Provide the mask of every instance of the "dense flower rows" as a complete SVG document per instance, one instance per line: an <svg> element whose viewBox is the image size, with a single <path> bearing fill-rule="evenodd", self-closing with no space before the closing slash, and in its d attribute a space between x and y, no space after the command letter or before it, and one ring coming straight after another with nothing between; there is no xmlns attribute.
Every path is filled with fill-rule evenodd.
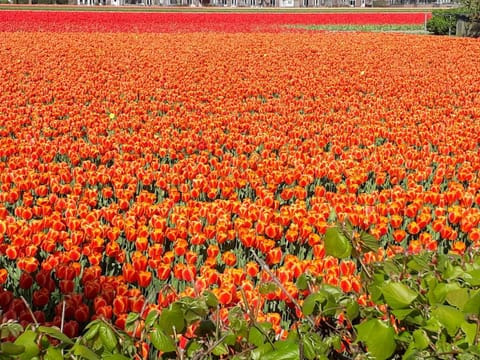
<svg viewBox="0 0 480 360"><path fill-rule="evenodd" d="M138 33L71 33L63 32L4 32L0 38L0 255L0 305L3 319L33 320L20 296L30 300L37 320L60 324L62 312L67 320L63 331L74 335L87 320L103 315L123 328L128 312L166 306L181 294L194 296L209 288L219 299L224 316L230 305L247 301L279 331L289 312L281 312L294 299L300 303L314 289L300 290L294 284L302 272L322 277L326 283L341 287L346 292L363 293L355 259L340 260L326 255L322 238L330 224L348 217L357 230L365 230L378 240L378 251L365 254L365 263L397 253L439 249L462 253L467 245L480 245L480 96L480 42L473 40L387 34L305 33L184 33L162 34ZM272 275L256 261L253 252L268 265L290 296L277 287L268 287ZM133 14L134 19L144 19L149 30L151 17L181 17L176 14ZM92 17L127 18L127 14L87 14ZM58 16L54 13L32 13L35 18ZM28 24L30 31L42 26L35 20ZM20 17L22 13L0 13Z"/></svg>
<svg viewBox="0 0 480 360"><path fill-rule="evenodd" d="M98 12L11 11L1 11L0 16L0 31L41 31L74 32L170 32L213 31L229 32L248 31L263 31L274 32L284 29L286 25L353 24L359 25L372 24L423 24L426 17L430 18L430 13L333 13L311 13L307 14L273 13L200 13L192 12L158 13Z"/></svg>

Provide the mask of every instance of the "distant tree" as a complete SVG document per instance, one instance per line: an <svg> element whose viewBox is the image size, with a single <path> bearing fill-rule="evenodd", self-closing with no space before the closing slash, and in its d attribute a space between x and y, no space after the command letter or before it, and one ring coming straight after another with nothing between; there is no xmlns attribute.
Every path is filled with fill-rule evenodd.
<svg viewBox="0 0 480 360"><path fill-rule="evenodd" d="M461 3L468 12L469 15L471 19L480 19L480 0L461 0Z"/></svg>

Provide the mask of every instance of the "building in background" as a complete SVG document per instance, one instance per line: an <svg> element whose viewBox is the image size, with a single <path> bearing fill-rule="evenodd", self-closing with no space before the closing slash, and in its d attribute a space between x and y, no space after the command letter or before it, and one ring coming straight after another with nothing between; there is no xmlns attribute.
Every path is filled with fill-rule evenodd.
<svg viewBox="0 0 480 360"><path fill-rule="evenodd" d="M128 6L132 5L141 6L183 6L200 7L204 6L213 7L263 7L267 8L271 7L278 8L311 8L334 7L386 7L393 6L397 7L436 6L451 6L456 4L458 0L6 0L12 3L19 4L65 4L83 6Z"/></svg>

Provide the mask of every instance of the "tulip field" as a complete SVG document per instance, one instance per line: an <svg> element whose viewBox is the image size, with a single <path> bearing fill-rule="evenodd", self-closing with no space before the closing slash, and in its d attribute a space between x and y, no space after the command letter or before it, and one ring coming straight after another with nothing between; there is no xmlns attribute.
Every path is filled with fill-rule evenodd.
<svg viewBox="0 0 480 360"><path fill-rule="evenodd" d="M402 322L413 312L398 312L416 304L433 283L417 291L385 270L385 285L377 295L368 282L377 265L425 254L449 255L467 275L448 275L448 291L455 284L455 295L427 295L433 314L445 328L445 339L465 339L469 343L443 352L462 351L478 344L478 317L451 325L450 309L476 313L457 296L479 297L480 261L475 259L480 245L480 46L479 40L388 32L375 33L309 30L306 26L336 24L424 24L426 13L167 13L6 11L0 13L0 322L16 321L25 328L34 323L59 327L69 338L80 335L91 320L106 319L118 329L131 331L128 324L154 310L161 314L182 299L214 298L212 316L217 330L235 323L231 315L241 309L240 318L268 324L275 340L284 341L300 331L302 321L319 326L329 312L316 322L309 320L324 303L315 295L322 289L354 301L356 307L375 309L375 326L385 329L386 344L395 336L395 349L414 351L401 341ZM351 302L329 315L333 321L318 329L332 328L338 338L333 352L338 355L366 351L380 359L389 357L366 337L366 323L354 318ZM173 329L174 348L152 338L153 346L163 354L178 350L196 336L197 322L185 322ZM215 343L213 358L230 358L235 346ZM252 329L244 339L260 349L267 335ZM419 336L430 334L431 322L420 332L412 332L416 351L426 351ZM314 358L305 342L305 358ZM435 351L440 351L439 334Z"/></svg>

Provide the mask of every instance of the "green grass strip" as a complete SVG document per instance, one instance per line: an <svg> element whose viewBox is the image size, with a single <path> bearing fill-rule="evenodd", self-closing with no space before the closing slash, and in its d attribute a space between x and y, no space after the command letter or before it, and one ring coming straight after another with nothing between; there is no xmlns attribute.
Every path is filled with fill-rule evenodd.
<svg viewBox="0 0 480 360"><path fill-rule="evenodd" d="M411 32L420 33L425 32L425 25L397 25L391 24L377 25L373 25L370 24L366 25L297 25L287 26L290 28L295 28L316 31L314 30L323 31L345 31L370 32Z"/></svg>

